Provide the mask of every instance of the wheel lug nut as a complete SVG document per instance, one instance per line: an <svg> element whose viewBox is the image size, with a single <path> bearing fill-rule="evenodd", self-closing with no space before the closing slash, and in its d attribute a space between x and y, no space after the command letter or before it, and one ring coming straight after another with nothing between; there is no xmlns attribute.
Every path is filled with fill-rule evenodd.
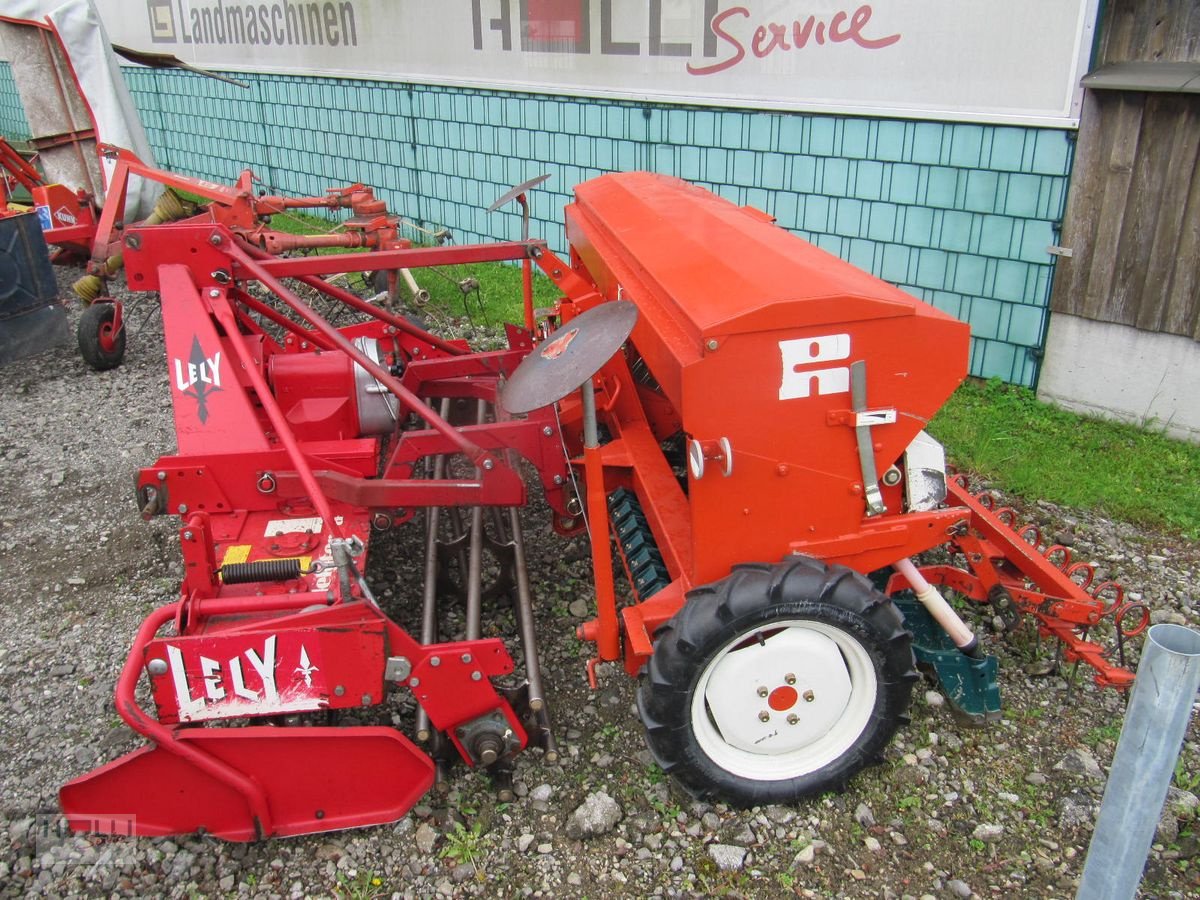
<svg viewBox="0 0 1200 900"><path fill-rule="evenodd" d="M815 699L815 695L812 690L808 690L803 693L803 699L807 702L813 702Z"/></svg>
<svg viewBox="0 0 1200 900"><path fill-rule="evenodd" d="M768 696L768 690L764 687L759 687L757 690L757 695L764 698Z"/></svg>
<svg viewBox="0 0 1200 900"><path fill-rule="evenodd" d="M787 673L784 678L786 684L790 685L794 685L797 679L795 675L791 673Z"/></svg>
<svg viewBox="0 0 1200 900"><path fill-rule="evenodd" d="M770 718L770 714L765 710L760 712L758 717L761 722L767 722Z"/></svg>
<svg viewBox="0 0 1200 900"><path fill-rule="evenodd" d="M795 725L799 721L799 717L795 713L787 715L787 721L789 725Z"/></svg>

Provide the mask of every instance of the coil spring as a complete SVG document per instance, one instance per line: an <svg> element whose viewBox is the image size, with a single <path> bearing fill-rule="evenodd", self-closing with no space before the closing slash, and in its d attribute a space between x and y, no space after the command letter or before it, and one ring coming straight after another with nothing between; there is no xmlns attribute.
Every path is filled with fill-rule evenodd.
<svg viewBox="0 0 1200 900"><path fill-rule="evenodd" d="M226 584L241 584L266 581L285 581L297 578L301 575L300 559L296 558L285 558L242 563L233 563L222 566L220 570L221 579Z"/></svg>

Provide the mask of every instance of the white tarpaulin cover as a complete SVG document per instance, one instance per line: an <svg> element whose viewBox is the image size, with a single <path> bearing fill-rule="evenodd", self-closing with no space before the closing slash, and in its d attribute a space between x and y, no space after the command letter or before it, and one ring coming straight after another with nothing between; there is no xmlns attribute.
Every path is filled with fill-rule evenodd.
<svg viewBox="0 0 1200 900"><path fill-rule="evenodd" d="M51 24L60 38L92 115L98 143L108 143L131 150L144 162L153 166L153 154L133 100L121 74L121 69L98 11L90 0L5 0L0 18L18 23ZM130 187L126 218L138 218L148 214L161 187L138 179ZM111 176L112 164L101 160L106 184Z"/></svg>

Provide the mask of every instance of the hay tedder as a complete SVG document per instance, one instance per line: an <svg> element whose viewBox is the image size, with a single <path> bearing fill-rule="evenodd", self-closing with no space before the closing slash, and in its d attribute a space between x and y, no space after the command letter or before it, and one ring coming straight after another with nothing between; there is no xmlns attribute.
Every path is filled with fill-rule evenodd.
<svg viewBox="0 0 1200 900"><path fill-rule="evenodd" d="M509 794L515 756L532 744L552 759L557 753L535 640L535 587L527 575L520 511L537 484L560 534L590 533L596 615L578 633L597 647L587 675L607 661L640 678L638 705L652 755L689 792L742 805L783 802L840 786L879 756L905 716L918 666L937 676L958 713L981 723L999 712L996 665L936 587L991 606L988 617L1058 639L1064 660L1089 664L1099 685L1126 688L1125 640L1143 629L1149 615L1088 567L947 472L941 447L922 429L967 373L967 326L777 228L768 217L668 177L632 172L580 184L566 213L569 260L535 240L427 248L381 243L368 253L283 258L269 241L224 220L126 227L119 237L130 288L160 293L178 450L139 472L135 491L143 516L177 515L185 573L179 599L154 611L140 627L115 690L118 715L151 743L63 786L60 802L73 828L153 835L205 831L234 841L368 825L398 819L456 762L487 771L503 795ZM508 349L478 353L323 280L327 274L507 260L539 267L562 295L553 309L535 314L527 286L525 327L507 327ZM381 607L367 563L372 539L416 519L426 551L408 611ZM350 307L360 320L338 328L316 312L313 297ZM491 636L512 611L512 640Z"/></svg>

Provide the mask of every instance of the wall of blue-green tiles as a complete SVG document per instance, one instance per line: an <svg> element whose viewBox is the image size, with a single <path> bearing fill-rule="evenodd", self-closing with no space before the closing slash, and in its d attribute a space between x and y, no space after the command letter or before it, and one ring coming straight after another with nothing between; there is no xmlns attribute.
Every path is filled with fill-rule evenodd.
<svg viewBox="0 0 1200 900"><path fill-rule="evenodd" d="M12 140L26 140L30 137L29 127L12 78L11 68L8 62L0 60L0 135Z"/></svg>
<svg viewBox="0 0 1200 900"><path fill-rule="evenodd" d="M561 211L576 183L609 171L643 169L673 174L775 215L780 225L966 321L972 326L971 374L1032 385L1046 322L1053 259L1045 249L1056 241L1072 158L1072 133L1058 130L696 108L351 80L241 74L247 90L187 73L130 68L125 71L162 167L226 182L248 165L274 190L317 195L330 185L359 181L377 186L391 207L414 219L451 228L458 242L517 237L520 223L514 212L487 214L485 208L510 186L548 171L553 177L532 199L532 233L563 249Z"/></svg>

